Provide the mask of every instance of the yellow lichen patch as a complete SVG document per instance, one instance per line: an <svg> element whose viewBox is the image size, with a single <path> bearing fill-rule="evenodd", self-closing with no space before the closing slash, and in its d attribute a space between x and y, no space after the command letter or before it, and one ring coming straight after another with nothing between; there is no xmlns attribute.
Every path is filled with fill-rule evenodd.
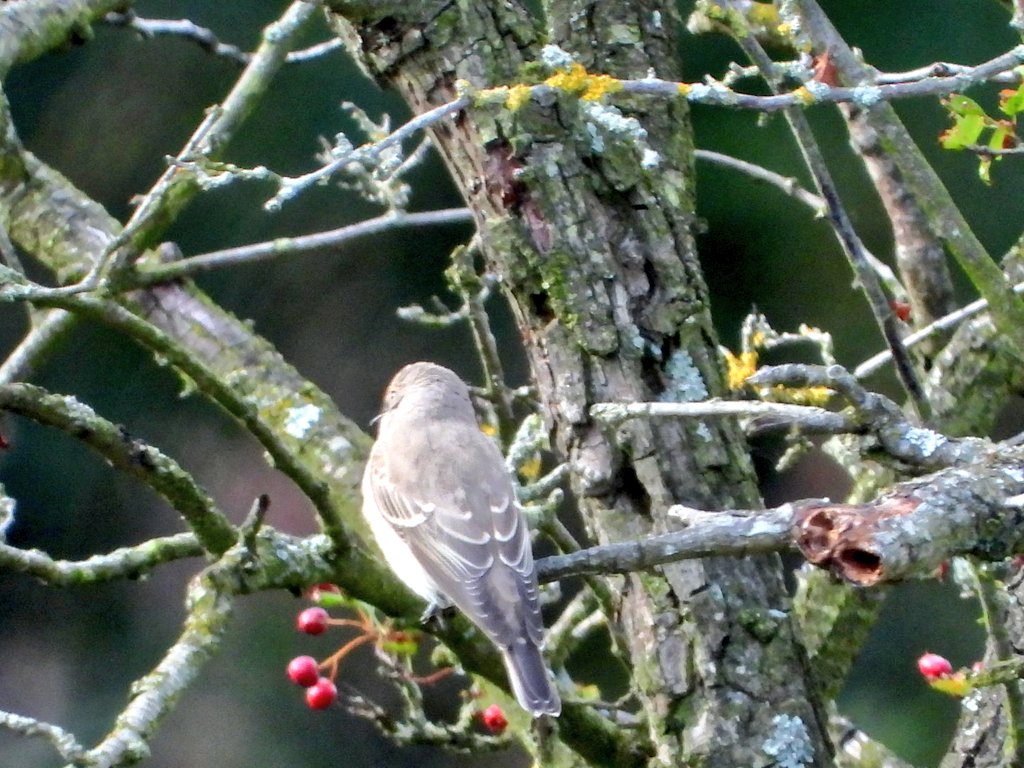
<svg viewBox="0 0 1024 768"><path fill-rule="evenodd" d="M763 330L757 330L751 334L749 342L753 348L764 348L766 341L766 336Z"/></svg>
<svg viewBox="0 0 1024 768"><path fill-rule="evenodd" d="M508 88L505 103L506 107L512 111L516 111L529 101L532 91L531 87L523 84L518 84Z"/></svg>
<svg viewBox="0 0 1024 768"><path fill-rule="evenodd" d="M792 91L792 95L804 105L810 105L816 102L816 98L806 87L802 86Z"/></svg>
<svg viewBox="0 0 1024 768"><path fill-rule="evenodd" d="M567 68L560 71L546 79L544 82L551 87L571 93L581 93L588 87L588 83L590 76L582 65L575 61Z"/></svg>
<svg viewBox="0 0 1024 768"><path fill-rule="evenodd" d="M581 97L584 100L591 101L595 101L603 98L606 94L613 93L622 89L622 85L620 81L609 75L589 75L587 86Z"/></svg>
<svg viewBox="0 0 1024 768"><path fill-rule="evenodd" d="M786 22L784 22L777 25L776 30L777 34L781 37L786 38L792 36L792 28L790 24Z"/></svg>
<svg viewBox="0 0 1024 768"><path fill-rule="evenodd" d="M823 386L809 387L787 387L779 385L772 389L772 401L801 405L823 407L827 404L833 394L833 390Z"/></svg>
<svg viewBox="0 0 1024 768"><path fill-rule="evenodd" d="M748 11L748 17L752 23L762 25L768 27L779 22L779 15L777 7L774 3L753 3Z"/></svg>
<svg viewBox="0 0 1024 768"><path fill-rule="evenodd" d="M680 82L677 87L679 92L681 96L687 96L690 92L691 88L690 84L684 82Z"/></svg>
<svg viewBox="0 0 1024 768"><path fill-rule="evenodd" d="M496 426L490 423L485 423L480 425L480 428L483 433L490 437L496 436L498 432Z"/></svg>
<svg viewBox="0 0 1024 768"><path fill-rule="evenodd" d="M735 355L730 350L725 350L727 385L730 390L738 390L742 388L747 378L757 370L758 355L755 351L745 352Z"/></svg>
<svg viewBox="0 0 1024 768"><path fill-rule="evenodd" d="M619 80L609 75L588 73L584 67L577 62L573 62L570 66L559 71L545 80L545 84L553 88L579 95L582 100L595 101L601 99L607 94L622 90L622 84Z"/></svg>
<svg viewBox="0 0 1024 768"><path fill-rule="evenodd" d="M525 461L517 468L520 475L524 480L529 481L535 480L539 477L542 465L540 456L536 455Z"/></svg>

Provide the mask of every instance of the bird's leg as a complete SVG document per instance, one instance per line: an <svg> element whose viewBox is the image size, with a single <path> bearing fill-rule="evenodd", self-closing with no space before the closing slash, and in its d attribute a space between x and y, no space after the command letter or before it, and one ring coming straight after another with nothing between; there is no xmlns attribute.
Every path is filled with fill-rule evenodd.
<svg viewBox="0 0 1024 768"><path fill-rule="evenodd" d="M444 624L445 614L451 614L454 609L454 605L448 599L441 596L435 596L427 605L420 618L421 624L427 624L432 621L436 622L440 628L444 628Z"/></svg>

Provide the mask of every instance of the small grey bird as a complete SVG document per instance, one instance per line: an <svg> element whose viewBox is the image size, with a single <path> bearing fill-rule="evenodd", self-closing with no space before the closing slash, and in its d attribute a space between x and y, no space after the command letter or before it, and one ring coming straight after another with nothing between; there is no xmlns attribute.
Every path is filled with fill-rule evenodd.
<svg viewBox="0 0 1024 768"><path fill-rule="evenodd" d="M513 691L521 706L534 716L560 714L561 704L541 653L544 631L529 533L500 450L478 427L468 388L452 371L431 363L417 362L400 369L385 392L377 437L362 482L363 512L391 569L412 590L429 602L429 610L454 604L494 642L502 654Z"/></svg>

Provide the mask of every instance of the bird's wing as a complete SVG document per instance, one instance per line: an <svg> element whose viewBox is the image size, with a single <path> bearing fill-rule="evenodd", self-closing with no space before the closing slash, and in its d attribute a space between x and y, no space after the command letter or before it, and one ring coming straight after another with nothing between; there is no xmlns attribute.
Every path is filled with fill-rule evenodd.
<svg viewBox="0 0 1024 768"><path fill-rule="evenodd" d="M384 519L395 529L442 592L493 637L507 641L510 635L521 636L524 630L534 643L542 642L543 629L529 533L499 452L487 437L478 432L470 437L475 450L493 453L493 460L474 466L483 476L470 476L458 466L420 467L416 484L397 484L385 466L372 466L374 502Z"/></svg>

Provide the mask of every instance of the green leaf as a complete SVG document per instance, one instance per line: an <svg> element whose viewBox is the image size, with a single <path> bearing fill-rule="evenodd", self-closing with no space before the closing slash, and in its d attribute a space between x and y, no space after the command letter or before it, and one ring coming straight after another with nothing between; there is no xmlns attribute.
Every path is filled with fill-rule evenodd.
<svg viewBox="0 0 1024 768"><path fill-rule="evenodd" d="M983 112L981 115L970 114L957 117L953 126L941 135L940 140L942 146L947 149L962 149L968 146L975 144L986 126L986 117Z"/></svg>
<svg viewBox="0 0 1024 768"><path fill-rule="evenodd" d="M987 185L991 184L990 172L993 159L990 155L987 157L982 157L979 163L978 174L981 181Z"/></svg>
<svg viewBox="0 0 1024 768"><path fill-rule="evenodd" d="M997 123L987 144L990 149L1000 150L1007 146L1006 139L1013 134L1012 129L1004 123Z"/></svg>
<svg viewBox="0 0 1024 768"><path fill-rule="evenodd" d="M952 94L946 99L945 104L948 109L954 114L962 116L966 116L970 115L984 117L986 116L984 109L974 100L961 94Z"/></svg>
<svg viewBox="0 0 1024 768"><path fill-rule="evenodd" d="M1024 83L1015 90L1006 89L1000 92L1000 100L999 107L1002 112L1008 116L1013 117L1024 111Z"/></svg>

